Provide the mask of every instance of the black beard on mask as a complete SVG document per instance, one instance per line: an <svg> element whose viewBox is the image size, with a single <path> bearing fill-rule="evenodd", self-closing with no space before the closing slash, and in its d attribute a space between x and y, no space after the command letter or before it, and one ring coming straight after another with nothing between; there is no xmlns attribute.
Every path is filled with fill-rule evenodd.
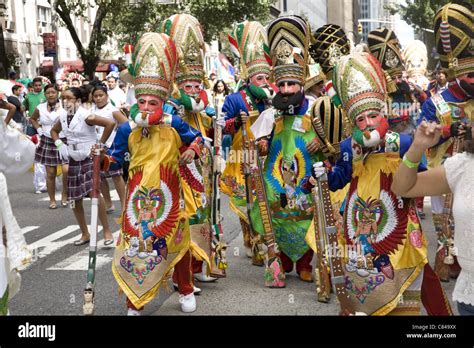
<svg viewBox="0 0 474 348"><path fill-rule="evenodd" d="M272 105L277 109L281 111L286 111L290 109L290 107L296 108L296 107L300 106L302 101L304 97L304 94L300 91L297 92L293 94L284 94L280 93L280 92L275 95L272 100Z"/></svg>
<svg viewBox="0 0 474 348"><path fill-rule="evenodd" d="M405 81L401 81L403 82L397 83L397 92L396 90L395 94L402 94L400 95L409 94L410 92L410 85Z"/></svg>

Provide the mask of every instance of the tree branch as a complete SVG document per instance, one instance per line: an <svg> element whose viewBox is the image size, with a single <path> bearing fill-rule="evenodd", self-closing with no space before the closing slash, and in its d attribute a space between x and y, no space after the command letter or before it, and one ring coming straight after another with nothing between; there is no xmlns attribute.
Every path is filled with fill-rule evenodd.
<svg viewBox="0 0 474 348"><path fill-rule="evenodd" d="M65 24L76 46L76 47L80 54L81 58L83 58L87 55L81 41L77 34L76 29L72 21L70 14L70 10L63 0L56 0L54 6L56 12L60 17ZM52 0L48 0L51 5Z"/></svg>

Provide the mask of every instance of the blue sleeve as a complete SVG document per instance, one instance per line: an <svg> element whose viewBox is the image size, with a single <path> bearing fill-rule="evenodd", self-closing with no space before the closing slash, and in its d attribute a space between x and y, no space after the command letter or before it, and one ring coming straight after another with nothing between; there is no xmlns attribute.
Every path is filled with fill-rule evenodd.
<svg viewBox="0 0 474 348"><path fill-rule="evenodd" d="M412 138L410 135L404 134L400 134L400 157L403 158L403 157L410 147L412 143ZM418 168L418 172L427 171L426 162L422 160Z"/></svg>
<svg viewBox="0 0 474 348"><path fill-rule="evenodd" d="M438 123L439 123L439 121L436 115L436 108L431 98L430 98L426 101L425 101L422 107L421 112L417 121L416 127L417 126L418 127L421 123L423 120L432 121Z"/></svg>
<svg viewBox="0 0 474 348"><path fill-rule="evenodd" d="M336 191L345 187L347 183L351 182L352 176L352 159L351 136L341 143L341 154L335 165L332 167L332 171L328 172L328 177L329 187L331 191Z"/></svg>
<svg viewBox="0 0 474 348"><path fill-rule="evenodd" d="M106 153L114 160L110 164L109 170L116 170L122 167L125 159L125 154L128 153L128 140L129 136L132 131L131 127L129 122L125 122L120 125L117 130L116 135L113 142L111 146Z"/></svg>
<svg viewBox="0 0 474 348"><path fill-rule="evenodd" d="M229 95L225 98L222 110L225 116L224 119L226 122L227 120L235 118L237 114L233 95Z"/></svg>
<svg viewBox="0 0 474 348"><path fill-rule="evenodd" d="M235 93L226 97L223 106L222 110L225 114L225 121L233 119L239 114L241 110L247 112L248 112L248 110L244 102L240 93Z"/></svg>
<svg viewBox="0 0 474 348"><path fill-rule="evenodd" d="M178 115L174 114L173 113L172 118L171 126L176 130L180 137L182 141L185 145L189 145L197 139L200 138L200 141L197 142L202 144L203 140L202 135L199 131L192 127L187 123L182 120Z"/></svg>

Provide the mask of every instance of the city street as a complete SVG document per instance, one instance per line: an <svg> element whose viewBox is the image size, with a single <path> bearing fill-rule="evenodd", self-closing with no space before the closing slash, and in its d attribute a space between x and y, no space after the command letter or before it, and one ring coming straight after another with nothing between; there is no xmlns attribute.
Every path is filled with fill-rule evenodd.
<svg viewBox="0 0 474 348"><path fill-rule="evenodd" d="M12 300L10 304L11 315L82 315L83 291L85 285L88 254L88 246L73 246L73 241L79 238L80 233L72 212L69 208L48 209L48 201L47 194L33 194L33 174L29 172L25 174L7 178L8 185L13 211L29 245L34 251L34 262L22 271L22 282L20 291ZM315 284L301 282L294 271L287 276L287 287L283 289L268 289L263 286L263 268L252 266L245 254L239 224L235 215L228 209L227 199L224 195L222 204L224 218L223 227L229 246L227 250L229 265L227 278L221 279L214 283L195 283L203 290L201 295L197 297L197 311L192 315L336 315L339 311L339 306L333 293L330 304L317 303ZM117 285L111 272L111 264L114 248L104 247L102 233L99 234L96 281L96 298L95 315L126 315L125 295L119 295ZM171 282L168 290L163 288L158 297L145 307L144 315L183 315L180 310L177 293L172 291ZM435 238L431 221L430 206L425 203L425 211L428 217L424 220L424 227L429 239L430 260L434 260ZM109 218L116 239L120 228L113 220L119 216L119 206L118 197L114 191L113 197L116 210ZM443 284L450 300L455 281ZM86 201L85 207L87 214L87 221L90 221L90 201ZM453 306L453 311L457 314L457 309Z"/></svg>

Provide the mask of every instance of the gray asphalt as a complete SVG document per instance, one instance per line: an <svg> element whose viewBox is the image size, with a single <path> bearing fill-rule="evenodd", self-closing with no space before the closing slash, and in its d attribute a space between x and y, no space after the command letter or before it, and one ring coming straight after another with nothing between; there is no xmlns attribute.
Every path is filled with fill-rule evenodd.
<svg viewBox="0 0 474 348"><path fill-rule="evenodd" d="M263 268L252 266L245 254L238 220L228 207L227 198L222 196L222 206L224 218L223 225L226 240L229 244L227 255L229 264L228 276L213 283L195 283L203 290L201 295L197 297L197 311L189 315L337 315L339 307L333 294L329 304L317 303L315 284L301 282L294 271L287 276L287 287L283 289L271 289L263 287ZM82 315L83 291L86 281L86 271L47 270L51 267L82 250L86 250L87 246L77 246L67 244L50 254L37 260L28 268L22 271L22 280L21 291L10 301L10 311L12 315ZM77 225L72 212L69 208L48 209L48 201L38 201L48 194L34 194L32 172L7 178L13 211L20 226L41 226L25 235L27 242L30 244L70 225ZM126 315L125 300L124 295L119 295L117 286L112 274L110 262L96 272L96 315ZM180 310L177 293L163 289L157 298L146 306L143 315L184 315ZM429 260L434 260L435 235L431 221L430 206L425 204L426 219L422 223L430 244ZM118 202L115 202L116 212L108 217L113 231L117 231L119 227L114 220L118 215ZM455 282L442 283L450 300ZM102 248L99 243L99 254L112 257L114 248ZM90 203L86 201L85 206L88 221L90 221ZM76 230L61 239L68 239L80 234ZM452 305L453 311L457 314L456 308Z"/></svg>

